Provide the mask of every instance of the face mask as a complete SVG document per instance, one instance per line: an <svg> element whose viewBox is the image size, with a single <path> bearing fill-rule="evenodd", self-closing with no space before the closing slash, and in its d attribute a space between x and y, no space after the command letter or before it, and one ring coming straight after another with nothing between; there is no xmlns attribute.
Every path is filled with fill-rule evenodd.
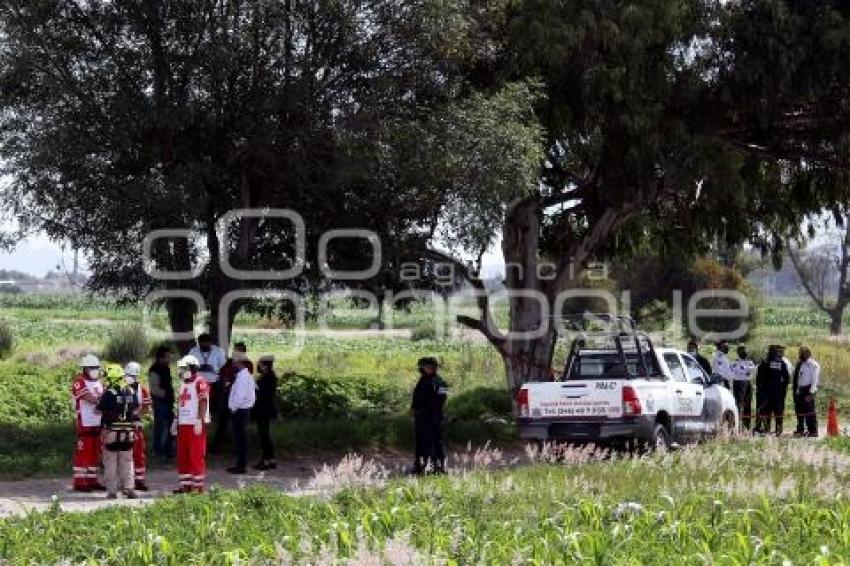
<svg viewBox="0 0 850 566"><path fill-rule="evenodd" d="M89 379L94 380L95 380L99 379L100 375L100 370L98 369L90 369L86 370L86 375L87 375Z"/></svg>
<svg viewBox="0 0 850 566"><path fill-rule="evenodd" d="M200 350L204 352L208 352L211 350L211 346L209 345L201 345L200 348Z"/></svg>

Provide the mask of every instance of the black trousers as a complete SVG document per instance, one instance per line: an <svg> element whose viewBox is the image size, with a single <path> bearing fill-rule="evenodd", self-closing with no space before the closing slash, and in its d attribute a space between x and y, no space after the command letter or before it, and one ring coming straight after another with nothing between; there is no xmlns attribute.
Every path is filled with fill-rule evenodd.
<svg viewBox="0 0 850 566"><path fill-rule="evenodd" d="M419 471L425 470L430 462L435 470L443 470L445 463L445 456L442 439L442 415L416 415L414 419L415 431L415 457L414 468Z"/></svg>
<svg viewBox="0 0 850 566"><path fill-rule="evenodd" d="M751 422L753 391L752 384L750 381L738 380L733 381L733 393L736 403L743 428L750 430Z"/></svg>
<svg viewBox="0 0 850 566"><path fill-rule="evenodd" d="M248 442L247 428L250 417L250 409L241 409L232 413L233 427L233 431L235 443L236 457L236 466L240 468L245 468L247 464Z"/></svg>
<svg viewBox="0 0 850 566"><path fill-rule="evenodd" d="M797 417L797 427L796 432L800 434L808 433L809 436L817 436L818 434L815 400L814 395L810 393L810 386L803 386L794 394L794 406Z"/></svg>
<svg viewBox="0 0 850 566"><path fill-rule="evenodd" d="M211 451L215 451L219 450L227 438L228 430L228 424L232 417L228 406L229 394L229 390L225 389L220 379L219 381L211 385L211 413L213 414L215 422L215 429L211 444Z"/></svg>
<svg viewBox="0 0 850 566"><path fill-rule="evenodd" d="M764 396L760 405L757 410L759 416L755 430L766 433L770 431L772 417L775 421L776 425L775 431L778 435L782 432L784 423L784 413L787 388L769 388L764 392Z"/></svg>
<svg viewBox="0 0 850 566"><path fill-rule="evenodd" d="M170 431L174 417L173 404L166 401L154 399L153 404L154 425L153 428L153 454L163 458L172 458L174 454L172 436Z"/></svg>
<svg viewBox="0 0 850 566"><path fill-rule="evenodd" d="M256 423L262 451L262 460L272 460L275 458L274 449L270 434L270 429L271 419L264 417L256 417Z"/></svg>

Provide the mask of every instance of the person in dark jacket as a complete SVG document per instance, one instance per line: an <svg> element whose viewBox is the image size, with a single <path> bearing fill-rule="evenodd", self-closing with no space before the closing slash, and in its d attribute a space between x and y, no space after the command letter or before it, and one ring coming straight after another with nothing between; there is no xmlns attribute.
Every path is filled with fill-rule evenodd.
<svg viewBox="0 0 850 566"><path fill-rule="evenodd" d="M171 429L174 418L175 393L170 369L171 355L169 348L163 346L156 350L154 363L149 370L149 389L152 400L154 421L153 434L153 455L163 460L172 459L174 454Z"/></svg>
<svg viewBox="0 0 850 566"><path fill-rule="evenodd" d="M277 393L278 379L273 367L274 360L273 356L264 356L258 360L259 377L257 381L257 388L256 401L253 411L253 415L256 422L262 450L262 460L253 467L258 470L276 469L277 465L275 458L274 449L270 434L270 423L277 418L276 397Z"/></svg>
<svg viewBox="0 0 850 566"><path fill-rule="evenodd" d="M133 456L132 450L135 442L135 431L138 419L137 410L139 406L137 395L129 388L124 379L124 371L119 365L112 365L107 370L106 375L108 386L99 400L97 408L102 413L102 422L103 462L108 498L116 499L120 490L127 498L134 499L138 497L134 487Z"/></svg>
<svg viewBox="0 0 850 566"><path fill-rule="evenodd" d="M443 473L445 469L445 455L442 442L443 411L448 392L448 386L437 373L439 364L435 358L425 357L418 360L418 366L420 377L413 391L411 408L414 414L415 436L415 460L412 470L412 474L420 474L426 471L430 463L433 473Z"/></svg>
<svg viewBox="0 0 850 566"><path fill-rule="evenodd" d="M757 386L758 423L755 432L764 433L769 433L771 417L775 419L775 431L777 435L781 435L783 429L785 404L788 386L791 380L791 376L787 365L782 356L781 351L777 346L770 346L768 356L758 367L756 380Z"/></svg>

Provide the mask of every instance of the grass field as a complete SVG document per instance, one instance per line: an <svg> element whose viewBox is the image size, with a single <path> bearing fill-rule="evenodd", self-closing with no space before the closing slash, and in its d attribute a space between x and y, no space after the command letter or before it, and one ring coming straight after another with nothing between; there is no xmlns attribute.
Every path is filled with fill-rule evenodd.
<svg viewBox="0 0 850 566"><path fill-rule="evenodd" d="M0 555L12 564L78 562L105 564L287 564L348 562L354 564L587 564L610 565L659 564L841 564L850 554L850 458L845 445L829 446L823 441L727 440L664 455L639 458L606 458L583 451L568 452L562 460L499 471L482 470L427 480L383 480L381 474L366 473L353 477L356 485L326 496L297 498L261 489L214 492L206 496L168 498L138 510L109 509L87 514L48 512L0 522ZM318 485L343 485L343 475L330 472Z"/></svg>

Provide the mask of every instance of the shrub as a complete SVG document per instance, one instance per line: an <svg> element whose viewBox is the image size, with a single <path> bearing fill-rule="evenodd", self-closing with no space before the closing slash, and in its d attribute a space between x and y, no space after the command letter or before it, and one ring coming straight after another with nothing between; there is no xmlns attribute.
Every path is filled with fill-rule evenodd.
<svg viewBox="0 0 850 566"><path fill-rule="evenodd" d="M0 359L6 358L12 351L14 347L14 337L10 326L5 321L0 321Z"/></svg>
<svg viewBox="0 0 850 566"><path fill-rule="evenodd" d="M350 398L351 390L338 380L324 379L292 373L288 373L281 376L278 389L279 405L283 414L287 417L320 417L346 414L352 407L352 403Z"/></svg>
<svg viewBox="0 0 850 566"><path fill-rule="evenodd" d="M320 377L308 376L290 372L281 376L278 390L279 406L286 417L306 417L310 418L348 415L354 412L396 411L405 406L407 392L399 387L377 379L341 377Z"/></svg>
<svg viewBox="0 0 850 566"><path fill-rule="evenodd" d="M108 360L124 364L130 361L139 361L145 359L150 350L148 342L143 328L139 325L126 325L117 327L104 348L103 357Z"/></svg>
<svg viewBox="0 0 850 566"><path fill-rule="evenodd" d="M450 417L467 420L477 420L487 417L497 416L502 417L510 417L512 413L512 404L509 392L503 388L478 387L448 398L446 412Z"/></svg>

